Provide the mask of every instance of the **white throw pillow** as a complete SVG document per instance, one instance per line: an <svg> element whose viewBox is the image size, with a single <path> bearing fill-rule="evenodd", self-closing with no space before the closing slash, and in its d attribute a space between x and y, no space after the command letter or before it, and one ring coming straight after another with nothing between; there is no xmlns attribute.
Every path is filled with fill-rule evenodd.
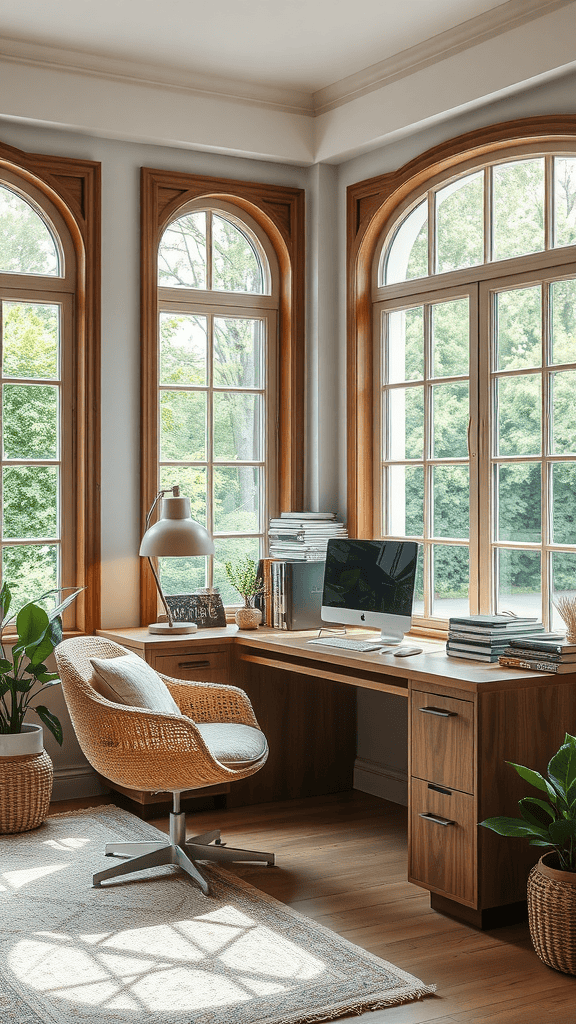
<svg viewBox="0 0 576 1024"><path fill-rule="evenodd" d="M104 697L114 703L144 708L157 712L181 715L181 712L162 679L146 662L137 655L133 653L110 659L94 658L89 659L94 670L93 686Z"/></svg>

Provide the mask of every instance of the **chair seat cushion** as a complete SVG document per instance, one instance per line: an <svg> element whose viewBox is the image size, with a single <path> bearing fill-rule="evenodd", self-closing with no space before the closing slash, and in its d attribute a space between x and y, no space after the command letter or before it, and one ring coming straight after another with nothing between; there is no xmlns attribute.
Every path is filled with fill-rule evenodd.
<svg viewBox="0 0 576 1024"><path fill-rule="evenodd" d="M247 725L235 723L197 723L197 727L211 754L218 762L231 769L239 769L249 767L263 757L267 750L267 742L263 733L258 729Z"/></svg>
<svg viewBox="0 0 576 1024"><path fill-rule="evenodd" d="M114 658L89 658L94 671L92 682L93 688L108 700L114 703L142 708L157 712L181 715L181 711L160 676L138 655L131 653Z"/></svg>

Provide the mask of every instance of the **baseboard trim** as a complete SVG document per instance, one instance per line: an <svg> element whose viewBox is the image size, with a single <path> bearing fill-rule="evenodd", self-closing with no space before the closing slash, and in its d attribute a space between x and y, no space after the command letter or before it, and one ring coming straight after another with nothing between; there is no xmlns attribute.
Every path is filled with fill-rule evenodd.
<svg viewBox="0 0 576 1024"><path fill-rule="evenodd" d="M354 769L354 778L353 785L355 789L404 806L408 805L408 785L407 772L397 768L367 759L356 758Z"/></svg>
<svg viewBox="0 0 576 1024"><path fill-rule="evenodd" d="M54 779L51 799L56 802L83 797L97 796L110 792L107 788L103 786L96 773L89 765L80 765L78 766L70 766L54 770Z"/></svg>

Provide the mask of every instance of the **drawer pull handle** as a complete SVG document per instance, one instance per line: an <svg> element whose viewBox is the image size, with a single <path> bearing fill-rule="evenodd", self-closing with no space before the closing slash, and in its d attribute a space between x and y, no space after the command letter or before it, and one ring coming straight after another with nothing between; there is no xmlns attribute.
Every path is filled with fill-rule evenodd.
<svg viewBox="0 0 576 1024"><path fill-rule="evenodd" d="M201 668L210 667L210 660L204 660L200 661L178 662L178 668Z"/></svg>
<svg viewBox="0 0 576 1024"><path fill-rule="evenodd" d="M455 825L456 821L444 818L438 816L428 812L424 813L420 812L419 816L424 819L438 824L447 827L445 826Z"/></svg>
<svg viewBox="0 0 576 1024"><path fill-rule="evenodd" d="M430 790L441 794L450 796L452 795L452 791L436 784L428 783L428 790Z"/></svg>
<svg viewBox="0 0 576 1024"><path fill-rule="evenodd" d="M442 717L457 717L457 712L431 706L418 708L420 712L431 714Z"/></svg>

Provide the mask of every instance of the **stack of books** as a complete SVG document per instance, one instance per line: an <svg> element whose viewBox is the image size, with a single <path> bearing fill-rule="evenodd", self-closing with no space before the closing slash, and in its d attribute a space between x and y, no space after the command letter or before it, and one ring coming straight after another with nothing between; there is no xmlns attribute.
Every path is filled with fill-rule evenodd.
<svg viewBox="0 0 576 1024"><path fill-rule="evenodd" d="M547 641L563 635L544 633L544 625L535 618L504 615L474 615L450 618L446 651L449 656L484 662L497 662L514 640L538 638L541 634Z"/></svg>
<svg viewBox="0 0 576 1024"><path fill-rule="evenodd" d="M336 513L324 512L283 512L280 517L271 519L269 527L269 554L273 558L307 561L325 561L328 540L335 537L347 537L347 531L343 523L336 521Z"/></svg>
<svg viewBox="0 0 576 1024"><path fill-rule="evenodd" d="M538 637L511 640L498 660L502 666L520 668L543 672L565 673L576 672L576 644L567 643L564 639L555 640L546 635L546 639Z"/></svg>

